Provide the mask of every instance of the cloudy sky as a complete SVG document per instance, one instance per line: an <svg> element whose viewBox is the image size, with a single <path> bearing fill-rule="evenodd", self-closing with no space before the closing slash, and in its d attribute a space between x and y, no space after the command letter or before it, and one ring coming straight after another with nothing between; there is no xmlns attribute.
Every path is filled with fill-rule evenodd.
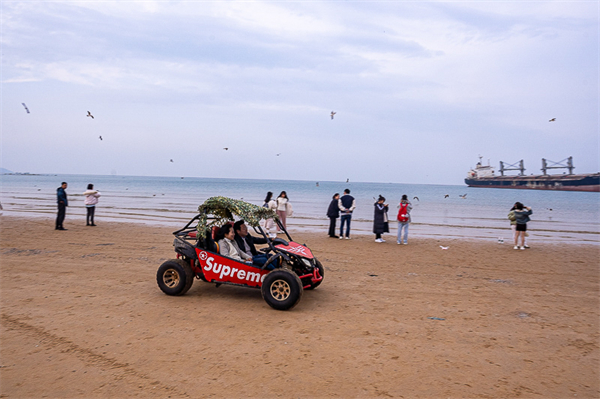
<svg viewBox="0 0 600 399"><path fill-rule="evenodd" d="M539 173L542 158L557 162L573 155L577 173L599 172L599 1L124 1L2 1L2 36L1 167L18 172L43 173L213 177L384 182L442 184L462 184L468 169L476 164L479 154L498 168L498 162L514 163L524 159L528 174Z"/></svg>

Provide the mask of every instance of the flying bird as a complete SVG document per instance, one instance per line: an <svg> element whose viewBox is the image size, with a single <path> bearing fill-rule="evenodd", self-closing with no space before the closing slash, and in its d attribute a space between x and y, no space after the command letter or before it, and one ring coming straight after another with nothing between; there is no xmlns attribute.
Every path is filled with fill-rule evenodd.
<svg viewBox="0 0 600 399"><path fill-rule="evenodd" d="M280 156L281 154L282 153L278 153L277 155L276 153L276 156Z"/></svg>
<svg viewBox="0 0 600 399"><path fill-rule="evenodd" d="M173 163L174 162L173 159L170 159L170 162Z"/></svg>
<svg viewBox="0 0 600 399"><path fill-rule="evenodd" d="M229 148L227 147L222 148L227 151Z"/></svg>
<svg viewBox="0 0 600 399"><path fill-rule="evenodd" d="M458 196L464 199L466 199L467 194L463 194L465 195L460 195Z"/></svg>
<svg viewBox="0 0 600 399"><path fill-rule="evenodd" d="M31 112L29 110L25 103L22 103L23 106L28 114Z"/></svg>
<svg viewBox="0 0 600 399"><path fill-rule="evenodd" d="M447 194L443 197L446 198L450 197L449 196L449 194Z"/></svg>
<svg viewBox="0 0 600 399"><path fill-rule="evenodd" d="M450 247L445 247L440 245L440 247L442 250L446 250Z"/></svg>
<svg viewBox="0 0 600 399"><path fill-rule="evenodd" d="M91 111L87 111L87 117L92 117L90 118L94 119L94 116L89 112Z"/></svg>
<svg viewBox="0 0 600 399"><path fill-rule="evenodd" d="M349 182L349 178L347 178L346 183L348 183Z"/></svg>
<svg viewBox="0 0 600 399"><path fill-rule="evenodd" d="M553 118L548 121L550 122L552 122L556 121L556 118Z"/></svg>
<svg viewBox="0 0 600 399"><path fill-rule="evenodd" d="M103 139L102 136L99 136L99 138L102 142Z"/></svg>
<svg viewBox="0 0 600 399"><path fill-rule="evenodd" d="M334 119L334 115L337 113L333 111L331 111L331 115L330 113L331 117L332 121Z"/></svg>
<svg viewBox="0 0 600 399"><path fill-rule="evenodd" d="M415 200L420 201L418 197L414 196L416 197L413 197L413 199L417 199Z"/></svg>

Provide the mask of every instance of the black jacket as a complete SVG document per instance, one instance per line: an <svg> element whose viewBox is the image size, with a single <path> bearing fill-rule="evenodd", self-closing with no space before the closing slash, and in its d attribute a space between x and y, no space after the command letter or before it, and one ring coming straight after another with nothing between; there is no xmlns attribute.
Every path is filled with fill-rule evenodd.
<svg viewBox="0 0 600 399"><path fill-rule="evenodd" d="M389 224L387 218L388 206L384 206L377 203L375 203L374 208L374 216L373 233L377 234L388 233L389 231Z"/></svg>
<svg viewBox="0 0 600 399"><path fill-rule="evenodd" d="M333 199L330 204L327 212L327 216L330 218L338 218L339 216L339 211L338 200L334 199Z"/></svg>
<svg viewBox="0 0 600 399"><path fill-rule="evenodd" d="M245 237L245 239L247 244L250 248L251 254L254 256L258 254L258 252L255 247L255 244L266 244L267 240L263 238L258 237L254 237L249 234ZM244 239L240 236L236 234L234 238L239 247L243 252L245 248L244 241Z"/></svg>

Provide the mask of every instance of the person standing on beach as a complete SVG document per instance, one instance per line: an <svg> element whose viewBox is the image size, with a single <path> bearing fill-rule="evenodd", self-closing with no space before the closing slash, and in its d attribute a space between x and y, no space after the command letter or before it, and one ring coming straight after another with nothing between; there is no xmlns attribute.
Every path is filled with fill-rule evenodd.
<svg viewBox="0 0 600 399"><path fill-rule="evenodd" d="M68 204L66 189L68 185L66 182L62 182L60 187L57 190L57 197L58 211L55 226L55 230L68 230L63 227L63 223L65 218L66 212L66 208Z"/></svg>
<svg viewBox="0 0 600 399"><path fill-rule="evenodd" d="M287 230L286 220L288 212L289 199L286 192L282 191L276 200L277 204L277 213L283 227ZM277 227L278 232L282 230L277 225Z"/></svg>
<svg viewBox="0 0 600 399"><path fill-rule="evenodd" d="M508 218L510 221L511 228L513 236L513 240L516 240L517 235L516 226L517 225L516 220L516 216L514 212L516 208L516 202L511 209L508 215ZM527 245L527 237L525 237L524 241L524 245L525 249L530 247Z"/></svg>
<svg viewBox="0 0 600 399"><path fill-rule="evenodd" d="M327 214L330 220L329 233L329 237L338 238L335 234L336 220L339 216L339 210L338 201L340 197L339 193L335 193L330 204L328 209Z"/></svg>
<svg viewBox="0 0 600 399"><path fill-rule="evenodd" d="M373 233L376 235L375 242L382 243L386 241L382 239L381 234L389 232L388 211L389 206L385 202L385 198L380 195L377 201L374 205L374 214Z"/></svg>
<svg viewBox="0 0 600 399"><path fill-rule="evenodd" d="M264 202L263 207L271 210L276 211L277 207L276 200L272 199L273 193L269 191L266 196ZM270 238L276 238L276 234L273 231L275 224L274 220L271 218L265 220L264 225L266 232Z"/></svg>
<svg viewBox="0 0 600 399"><path fill-rule="evenodd" d="M407 245L408 232L409 228L409 224L411 220L410 212L412 209L412 205L408 199L407 195L403 195L400 202L399 207L399 211L397 219L398 221L397 240L397 244L402 244ZM404 237L401 236L404 231Z"/></svg>
<svg viewBox="0 0 600 399"><path fill-rule="evenodd" d="M345 238L350 240L350 227L351 223L352 213L355 208L355 199L350 194L350 190L345 188L344 194L338 201L338 206L341 212L340 233L339 239L344 239L343 235L344 225L345 223L347 225L346 230L346 234Z"/></svg>
<svg viewBox="0 0 600 399"><path fill-rule="evenodd" d="M102 195L96 190L94 190L93 184L88 184L87 189L83 194L85 196L84 203L86 210L86 226L96 226L94 223L95 207L98 202L98 198Z"/></svg>
<svg viewBox="0 0 600 399"><path fill-rule="evenodd" d="M527 229L527 223L530 219L529 217L532 213L531 207L524 207L523 203L518 202L515 204L515 208L514 212L516 220L516 227L515 244L514 249L518 249L524 250L525 246L524 242ZM518 245L519 236L521 243L520 249Z"/></svg>

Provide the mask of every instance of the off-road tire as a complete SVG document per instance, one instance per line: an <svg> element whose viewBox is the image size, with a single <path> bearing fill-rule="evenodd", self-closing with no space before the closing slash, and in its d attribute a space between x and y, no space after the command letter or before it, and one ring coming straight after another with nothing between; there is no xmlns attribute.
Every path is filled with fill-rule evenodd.
<svg viewBox="0 0 600 399"><path fill-rule="evenodd" d="M310 284L311 285L305 289L310 290L314 289L320 285L324 279L324 268L320 262L316 259L315 258L315 263L321 277L323 277L323 279L322 280L315 283L314 284L311 280Z"/></svg>
<svg viewBox="0 0 600 399"><path fill-rule="evenodd" d="M159 268L157 272L157 282L160 289L167 295L177 296L185 294L192 286L194 279L194 275L191 267L189 263L181 259L173 259L164 262Z"/></svg>
<svg viewBox="0 0 600 399"><path fill-rule="evenodd" d="M288 310L294 307L301 299L303 292L303 286L301 281L295 273L286 269L276 269L267 274L262 284L261 290L263 298L269 306L277 310Z"/></svg>

